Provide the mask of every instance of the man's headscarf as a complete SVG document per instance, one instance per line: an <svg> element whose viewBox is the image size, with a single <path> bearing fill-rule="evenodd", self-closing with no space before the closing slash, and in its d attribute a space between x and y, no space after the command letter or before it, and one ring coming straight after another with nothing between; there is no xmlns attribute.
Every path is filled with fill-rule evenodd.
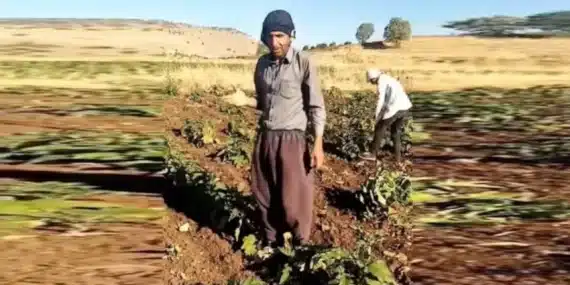
<svg viewBox="0 0 570 285"><path fill-rule="evenodd" d="M382 72L377 69L372 68L368 69L366 73L368 81L378 78L383 72Z"/></svg>
<svg viewBox="0 0 570 285"><path fill-rule="evenodd" d="M282 32L290 36L295 37L295 27L291 15L287 11L283 10L274 10L269 13L264 20L261 35L261 41L267 46L269 46L268 41L268 37L271 32L278 31Z"/></svg>

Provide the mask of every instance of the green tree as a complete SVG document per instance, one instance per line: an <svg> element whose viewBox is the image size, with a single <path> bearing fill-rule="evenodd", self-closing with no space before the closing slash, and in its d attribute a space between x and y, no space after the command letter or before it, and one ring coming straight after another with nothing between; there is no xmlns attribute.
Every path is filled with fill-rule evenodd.
<svg viewBox="0 0 570 285"><path fill-rule="evenodd" d="M308 50L309 48L309 46L308 45L304 45L302 49L303 50Z"/></svg>
<svg viewBox="0 0 570 285"><path fill-rule="evenodd" d="M355 36L358 42L362 43L361 44L365 42L374 34L375 30L374 25L371 23L361 23L357 29Z"/></svg>
<svg viewBox="0 0 570 285"><path fill-rule="evenodd" d="M556 11L554 12L540 13L524 17L517 17L501 15L497 15L488 17L470 18L464 20L447 22L442 27L462 32L467 35L496 37L525 36L547 36L566 35L570 34L570 11Z"/></svg>
<svg viewBox="0 0 570 285"><path fill-rule="evenodd" d="M320 43L316 45L316 48L321 49L323 49L327 47L328 45L325 43Z"/></svg>
<svg viewBox="0 0 570 285"><path fill-rule="evenodd" d="M353 43L351 41L348 41L344 42L344 45L350 45Z"/></svg>
<svg viewBox="0 0 570 285"><path fill-rule="evenodd" d="M384 37L386 41L395 43L398 48L401 44L401 42L411 39L412 32L410 22L399 17L393 17L386 26L384 30Z"/></svg>
<svg viewBox="0 0 570 285"><path fill-rule="evenodd" d="M496 15L490 17L470 18L460 21L455 21L449 22L442 26L442 27L464 32L470 35L487 36L506 36L525 29L527 25L525 18L500 15Z"/></svg>
<svg viewBox="0 0 570 285"><path fill-rule="evenodd" d="M570 10L568 11L562 11L543 13L535 14L527 17L527 26L530 28L537 29L554 34L565 34L570 33Z"/></svg>
<svg viewBox="0 0 570 285"><path fill-rule="evenodd" d="M335 42L331 42L329 45L329 47L335 47L336 45L336 43Z"/></svg>

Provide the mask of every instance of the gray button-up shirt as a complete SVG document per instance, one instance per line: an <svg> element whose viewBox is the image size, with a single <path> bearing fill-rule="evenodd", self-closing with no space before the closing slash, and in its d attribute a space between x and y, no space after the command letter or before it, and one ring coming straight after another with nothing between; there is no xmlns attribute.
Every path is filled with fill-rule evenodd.
<svg viewBox="0 0 570 285"><path fill-rule="evenodd" d="M270 130L290 130L297 129L305 132L309 118L310 119L316 135L323 135L326 117L324 99L322 95L316 71L316 67L307 54L291 47L282 62L273 61L269 54L260 57L257 62L254 75L254 80L257 98L257 109L262 111L260 122L264 127Z"/></svg>

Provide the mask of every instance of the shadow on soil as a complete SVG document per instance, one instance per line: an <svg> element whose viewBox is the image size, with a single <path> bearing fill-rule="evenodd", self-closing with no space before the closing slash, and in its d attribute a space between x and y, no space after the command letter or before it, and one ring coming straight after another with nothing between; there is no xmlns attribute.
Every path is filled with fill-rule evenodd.
<svg viewBox="0 0 570 285"><path fill-rule="evenodd" d="M112 173L95 173L73 172L62 172L58 171L21 169L13 168L15 169L0 169L0 178L9 178L23 180L33 182L46 182L50 181L69 182L79 182L95 186L105 190L126 192L130 192L152 194L160 194L163 190L172 187L170 183L163 176L155 176L136 174Z"/></svg>
<svg viewBox="0 0 570 285"><path fill-rule="evenodd" d="M227 239L233 236L237 227L236 221L228 222L233 210L246 214L247 219L254 220L258 215L252 211L247 206L251 198L243 195L237 191L233 190L224 191L228 195L218 200L206 190L199 188L208 186L202 185L194 186L172 186L165 189L162 193L163 199L167 207L177 212L182 213L188 218L196 222L200 228L206 227L209 228L221 237ZM238 250L240 246L233 244L234 250Z"/></svg>
<svg viewBox="0 0 570 285"><path fill-rule="evenodd" d="M252 209L253 197L244 195L235 190L228 190L229 197L218 199L210 193L212 190L199 189L203 186L181 186L169 188L163 192L163 198L166 205L171 209L183 214L188 218L196 222L199 229L204 227L210 229L220 237L228 241L234 251L240 250L241 244L234 239L235 230L240 227L241 237L253 233L256 237L260 237L261 230L255 225L261 225L260 216L256 208ZM268 282L274 282L276 276L280 276L282 269L284 263L285 265L290 258L278 252L271 257L264 260L256 259L258 258L246 260L245 269L255 273L260 278ZM301 284L323 284L323 280L327 280L325 277L307 273L308 274L298 277L304 282ZM242 221L246 221L241 225L235 220L227 222L233 211L245 213ZM301 254L306 254L307 262L319 247L313 247L314 251L308 250ZM321 248L328 248L324 246Z"/></svg>
<svg viewBox="0 0 570 285"><path fill-rule="evenodd" d="M39 165L46 165L55 164L59 165L75 163L76 164L98 164L98 166L85 167L84 170L91 171L107 170L114 171L128 171L134 169L137 171L149 173L155 173L160 171L164 168L161 164L162 160L158 158L148 159L147 161L138 163L133 163L129 165L118 165L113 163L124 163L125 161L121 159L111 160L107 160L102 163L101 161L95 161L91 159L58 158L54 158L50 160L46 160L42 162L33 162L37 159L43 159L43 157L30 155L28 156L22 155L20 156L11 158L9 165L24 165L28 164Z"/></svg>
<svg viewBox="0 0 570 285"><path fill-rule="evenodd" d="M348 213L355 216L364 211L362 208L362 204L357 200L355 195L351 192L355 191L353 190L341 188L327 188L325 192L325 196L328 204L340 210L340 211Z"/></svg>
<svg viewBox="0 0 570 285"><path fill-rule="evenodd" d="M147 110L143 108L138 108L126 106L94 106L90 107L74 108L68 110L64 109L44 108L39 108L28 110L15 111L11 113L20 114L40 114L64 117L62 116L87 115L111 115L122 116L139 117L150 118L157 117L157 113Z"/></svg>

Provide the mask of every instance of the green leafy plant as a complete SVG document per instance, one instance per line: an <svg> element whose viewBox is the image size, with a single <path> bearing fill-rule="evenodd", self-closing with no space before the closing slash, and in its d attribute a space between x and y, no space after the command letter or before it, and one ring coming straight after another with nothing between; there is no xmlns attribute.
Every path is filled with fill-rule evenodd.
<svg viewBox="0 0 570 285"><path fill-rule="evenodd" d="M222 149L217 152L215 156L219 158L222 162L228 161L238 168L244 167L250 165L250 160L253 150L254 132L249 128L247 128L247 124L242 120L229 121L226 131L229 136L228 142L226 144Z"/></svg>
<svg viewBox="0 0 570 285"><path fill-rule="evenodd" d="M277 249L262 248L258 237L260 225L251 219L250 214L254 208L252 202L240 194L230 193L229 188L220 186L221 182L211 175L207 175L196 169L197 163L192 163L196 165L181 172L183 177L193 170L198 180L207 180L199 188L194 186L192 191L202 191L212 205L209 209L216 206L219 210L208 210L215 213L211 215L210 223L215 224L214 229L225 228L224 232L231 236L230 240L234 248L242 251L248 263L258 263L254 267L261 268L258 273L261 280L268 283L293 284L395 284L393 274L383 259L382 251L377 248L378 241L372 241L363 237L357 238L359 249L329 248L318 246L292 246L290 235L286 235L285 244ZM334 116L331 132L325 137L336 146L342 145L341 137L350 145L356 145L355 155L366 148L372 127L373 113L370 102L374 100L373 94L359 91L352 96L344 96L343 92L334 88L326 91L332 94ZM217 155L221 160L240 166L239 162L231 161L232 157L240 157L249 160L255 138L253 115L248 108L241 112L232 112L237 109L220 105L216 94L204 92L201 97L201 103L219 111L225 110L224 118L228 123L224 131L229 138ZM381 231L367 229L367 236L382 235ZM185 183L192 185L199 184L185 179ZM222 89L215 91L219 94L228 93ZM350 128L349 135L340 132ZM244 284L245 279L231 284ZM250 282L258 282L260 279L251 279ZM207 204L199 200L198 205Z"/></svg>
<svg viewBox="0 0 570 285"><path fill-rule="evenodd" d="M240 248L248 259L252 261L266 261L281 255L283 259L276 265L278 274L271 277L264 277L265 281L277 282L281 284L298 284L309 279L318 282L310 284L396 284L392 273L385 262L376 256L373 249L381 236L381 232L363 234L359 239L356 250L347 250L339 248L327 248L316 246L293 246L290 232L285 234L285 244L276 251L260 248L260 243L256 237L260 232L257 224L251 218L255 210L254 203L250 198L246 198L235 189L226 186L213 175L205 172L195 163L184 159L181 155L171 152L167 157L168 166L166 176L178 186L192 186L192 190L202 193L205 197L197 200L197 204L211 212L210 219L213 228L228 233L229 241ZM257 278L238 281L229 284L265 284Z"/></svg>
<svg viewBox="0 0 570 285"><path fill-rule="evenodd" d="M248 256L254 256L257 254L258 250L258 246L256 237L251 234L244 237L241 249L247 257Z"/></svg>
<svg viewBox="0 0 570 285"><path fill-rule="evenodd" d="M233 137L230 137L229 141L224 148L219 151L216 155L221 161L227 161L231 163L236 167L241 168L249 165L250 161L250 157L252 152L252 148L251 145L244 141Z"/></svg>
<svg viewBox="0 0 570 285"><path fill-rule="evenodd" d="M257 228L252 219L255 211L255 203L251 196L245 196L233 187L229 187L220 181L215 175L205 172L197 163L185 160L181 154L171 151L166 155L167 167L164 175L169 180L178 188L187 187L191 187L196 193L197 204L209 213L209 222L213 228L228 234L227 238L236 243L249 233L258 233Z"/></svg>
<svg viewBox="0 0 570 285"><path fill-rule="evenodd" d="M185 120L184 124L181 130L183 137L187 139L188 142L198 147L202 147L206 145L212 144L216 142L216 130L214 125L211 121L205 120L206 121L198 120Z"/></svg>
<svg viewBox="0 0 570 285"><path fill-rule="evenodd" d="M287 258L284 264L282 265L278 279L279 284L303 284L309 282L319 282L314 284L377 284L381 285L396 284L393 274L385 261L381 259L377 259L373 253L373 245L378 243L379 234L365 236L362 232L355 250L350 251L339 248L321 248L314 246L302 246L294 248L291 243L291 235L286 233L284 246L279 248L279 252Z"/></svg>
<svg viewBox="0 0 570 285"><path fill-rule="evenodd" d="M242 108L239 106L234 105L230 104L220 104L218 108L218 109L220 112L228 114L228 115L242 117L244 116L244 112Z"/></svg>
<svg viewBox="0 0 570 285"><path fill-rule="evenodd" d="M390 171L378 168L374 176L369 178L366 182L362 184L360 190L356 194L357 199L363 209L363 216L366 218L378 218L378 216L387 216L391 207L395 204L404 205L408 205L411 194L411 182L409 178L401 172L397 171Z"/></svg>
<svg viewBox="0 0 570 285"><path fill-rule="evenodd" d="M351 160L357 158L360 153L368 151L374 128L374 110L370 106L374 104L370 100L370 94L362 93L353 94L352 98L343 97L338 90L331 90L331 99L329 104L331 112L334 112L327 123L324 141L330 151L342 158Z"/></svg>

